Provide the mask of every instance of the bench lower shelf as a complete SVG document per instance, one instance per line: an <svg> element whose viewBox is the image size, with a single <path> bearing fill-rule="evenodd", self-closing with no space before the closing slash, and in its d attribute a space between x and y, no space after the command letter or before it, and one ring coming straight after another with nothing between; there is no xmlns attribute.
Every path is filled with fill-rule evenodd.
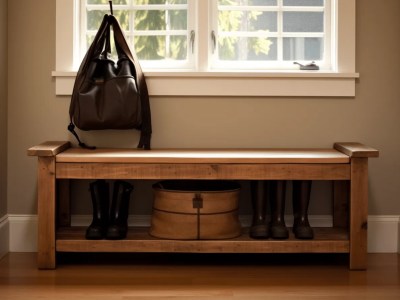
<svg viewBox="0 0 400 300"><path fill-rule="evenodd" d="M349 236L347 230L343 228L314 228L315 238L312 240L301 240L295 239L291 232L288 240L274 240L270 239L262 240L255 240L248 237L248 228L243 229L242 235L236 238L227 240L171 240L159 239L152 237L148 234L148 227L133 227L129 228L127 238L123 240L85 240L85 228L81 227L64 227L58 229L56 240L56 251L61 252L169 252L192 253L349 253L350 249Z"/></svg>

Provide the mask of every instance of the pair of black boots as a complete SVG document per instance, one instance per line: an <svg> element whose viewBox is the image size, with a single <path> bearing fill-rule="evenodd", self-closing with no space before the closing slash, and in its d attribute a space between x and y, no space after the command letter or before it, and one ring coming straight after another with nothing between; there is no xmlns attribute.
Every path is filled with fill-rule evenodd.
<svg viewBox="0 0 400 300"><path fill-rule="evenodd" d="M103 239L104 238L112 240L124 239L127 235L128 225L129 203L130 197L133 187L130 183L119 180L115 181L114 186L111 205L111 209L109 206L109 184L104 180L100 179L90 183L90 190L93 207L93 219L91 224L86 231L86 239L95 240Z"/></svg>
<svg viewBox="0 0 400 300"><path fill-rule="evenodd" d="M251 189L253 212L253 219L249 234L251 238L262 239L270 237L274 239L287 239L289 236L289 232L286 226L284 218L285 210L286 186L286 181L282 180L277 180L273 181L251 181ZM293 213L294 217L293 232L296 238L301 239L311 239L315 236L308 220L308 207L310 198L311 184L311 180L293 180ZM267 224L266 216L267 208L267 202L270 202L271 212L271 219L269 224Z"/></svg>

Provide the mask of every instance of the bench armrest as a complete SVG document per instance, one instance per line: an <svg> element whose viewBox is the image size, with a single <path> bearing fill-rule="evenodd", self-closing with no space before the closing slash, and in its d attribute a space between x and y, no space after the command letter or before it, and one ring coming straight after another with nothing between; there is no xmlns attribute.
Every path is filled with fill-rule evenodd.
<svg viewBox="0 0 400 300"><path fill-rule="evenodd" d="M62 141L48 141L33 147L29 148L27 151L28 156L54 156L62 152L70 147L70 142Z"/></svg>
<svg viewBox="0 0 400 300"><path fill-rule="evenodd" d="M334 146L335 149L349 156L350 157L378 157L379 155L379 151L375 149L368 146L366 146L360 143L350 142L342 142L338 143L335 143Z"/></svg>

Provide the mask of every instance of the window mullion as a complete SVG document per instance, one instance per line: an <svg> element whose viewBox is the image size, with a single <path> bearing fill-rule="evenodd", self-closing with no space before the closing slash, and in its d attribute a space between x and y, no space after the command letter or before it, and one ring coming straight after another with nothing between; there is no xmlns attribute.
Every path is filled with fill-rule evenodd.
<svg viewBox="0 0 400 300"><path fill-rule="evenodd" d="M325 5L324 16L324 33L325 31L324 40L324 61L327 69L336 69L336 68L333 57L334 57L333 47L334 41L337 39L332 39L333 33L332 28L333 30L332 18L331 14L332 10L332 1L330 0L324 0L328 3Z"/></svg>
<svg viewBox="0 0 400 300"><path fill-rule="evenodd" d="M86 21L87 23L86 8L86 4L87 0L83 0L85 1L80 1L79 14L80 17L78 18L80 23L78 29L79 27L82 31L84 28L84 32L80 34L78 38L74 39L77 40L79 44L79 48L74 50L74 56L73 54L74 59L73 66L74 64L74 69L77 69L79 67L78 58L83 57L84 57L84 49L86 49L87 30Z"/></svg>
<svg viewBox="0 0 400 300"><path fill-rule="evenodd" d="M168 59L171 57L170 50L170 36L171 38L170 31L170 17L169 10L167 9L165 9L166 30L165 41L165 47L166 47L165 51L166 55L166 59Z"/></svg>
<svg viewBox="0 0 400 300"><path fill-rule="evenodd" d="M204 1L196 1L196 7L197 11L196 16L196 42L197 46L195 46L197 57L196 62L196 69L199 71L207 71L209 68L209 64L212 58L210 53L210 39L212 28L216 27L209 18L215 15L212 8L216 3L216 1L202 0ZM212 20L213 22L216 20Z"/></svg>
<svg viewBox="0 0 400 300"><path fill-rule="evenodd" d="M277 27L277 31L278 35L277 40L277 60L278 62L282 62L283 60L283 9L282 11L283 5L283 0L278 0L277 23L278 21Z"/></svg>
<svg viewBox="0 0 400 300"><path fill-rule="evenodd" d="M135 26L134 28L135 20L135 13L134 11L130 11L129 14L129 31L128 36L130 45L132 45L132 49L135 49ZM132 1L134 0L129 0L127 4L131 7L133 5Z"/></svg>

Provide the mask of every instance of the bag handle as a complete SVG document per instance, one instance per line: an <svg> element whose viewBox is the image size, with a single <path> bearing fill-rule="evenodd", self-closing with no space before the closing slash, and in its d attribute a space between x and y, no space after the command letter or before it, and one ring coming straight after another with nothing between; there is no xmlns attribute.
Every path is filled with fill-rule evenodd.
<svg viewBox="0 0 400 300"><path fill-rule="evenodd" d="M103 50L101 55L103 58L104 59L108 59L111 55L111 46L110 39L111 33L110 26L111 25L107 26L105 34L105 43L104 50ZM101 44L100 42L99 47Z"/></svg>

